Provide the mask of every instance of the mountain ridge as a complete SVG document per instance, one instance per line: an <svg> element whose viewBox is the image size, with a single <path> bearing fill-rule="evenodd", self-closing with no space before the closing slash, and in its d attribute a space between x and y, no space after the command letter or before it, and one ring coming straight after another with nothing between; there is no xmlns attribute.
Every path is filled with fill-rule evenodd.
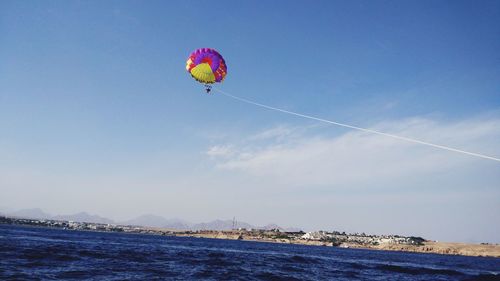
<svg viewBox="0 0 500 281"><path fill-rule="evenodd" d="M165 228L179 230L216 230L220 231L225 230L230 230L234 228L253 229L266 229L264 230L278 229L282 231L300 231L300 228L285 228L281 227L276 224L268 224L264 226L256 226L246 222L229 220L217 219L207 222L193 223L177 218L168 219L159 215L149 214L144 214L128 220L118 221L85 212L79 212L74 214L62 215L52 215L39 208L33 208L29 209L23 209L12 212L3 212L5 215L19 218L63 220L69 221L93 223L110 224L131 225L147 227Z"/></svg>

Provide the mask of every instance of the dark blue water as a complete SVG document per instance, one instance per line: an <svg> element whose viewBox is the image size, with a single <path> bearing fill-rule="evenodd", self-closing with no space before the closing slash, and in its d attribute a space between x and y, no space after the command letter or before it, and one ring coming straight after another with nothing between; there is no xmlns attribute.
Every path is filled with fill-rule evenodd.
<svg viewBox="0 0 500 281"><path fill-rule="evenodd" d="M106 233L73 231L54 229L0 225L0 280L180 280L354 280L500 280L500 259L494 258L468 257L336 248L208 239L172 237L115 233Z"/></svg>

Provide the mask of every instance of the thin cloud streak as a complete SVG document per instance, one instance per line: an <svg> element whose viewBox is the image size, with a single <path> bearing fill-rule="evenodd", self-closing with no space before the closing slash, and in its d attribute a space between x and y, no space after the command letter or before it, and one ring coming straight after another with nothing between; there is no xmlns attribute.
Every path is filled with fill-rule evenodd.
<svg viewBox="0 0 500 281"><path fill-rule="evenodd" d="M500 158L490 156L482 154L455 148L448 146L429 142L418 139L406 137L392 133L383 132L378 130L370 129L338 122L316 117L295 112L274 107L259 103L246 99L235 96L225 92L218 89L214 89L225 96L232 98L239 101L253 105L272 110L304 118L318 121L335 125L348 128L380 135L406 141L441 149L460 153L491 160L500 162Z"/></svg>
<svg viewBox="0 0 500 281"><path fill-rule="evenodd" d="M280 142L270 142L263 144L256 144L252 141L240 144L229 144L234 149L231 157L219 158L215 157L216 162L215 166L219 169L236 170L258 177L265 177L275 183L287 185L345 185L363 182L387 181L412 175L424 175L454 168L477 164L478 159L462 155L362 132L353 131L334 137L327 137L320 135L293 137L293 141L288 142L286 138L280 138ZM404 120L383 122L373 127L401 135L415 136L436 142L445 142L469 149L496 155L500 154L497 140L500 139L500 119L473 118L452 123L441 123L423 118L412 118ZM280 126L279 131L285 131Z"/></svg>

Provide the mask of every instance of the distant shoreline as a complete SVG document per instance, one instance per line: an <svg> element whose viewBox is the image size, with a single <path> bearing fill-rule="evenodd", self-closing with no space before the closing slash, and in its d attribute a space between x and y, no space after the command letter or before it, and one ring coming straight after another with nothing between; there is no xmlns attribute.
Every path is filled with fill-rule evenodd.
<svg viewBox="0 0 500 281"><path fill-rule="evenodd" d="M442 242L426 241L419 245L393 244L387 244L375 245L351 243L343 243L339 245L334 245L330 242L326 242L313 240L294 240L282 239L264 238L231 231L206 231L204 232L172 235L180 237L191 237L215 239L237 240L248 241L272 243L291 244L313 246L321 246L358 249L381 250L389 251L408 252L452 255L500 258L500 245L496 244L472 244L462 243Z"/></svg>
<svg viewBox="0 0 500 281"><path fill-rule="evenodd" d="M147 227L115 225L66 221L30 219L6 217L0 216L0 224L53 228L67 230L75 230L99 232L117 232L133 234L145 234L169 236L249 241L314 246L324 246L346 248L425 253L468 256L500 258L500 244L481 244L453 243L429 241L418 237L390 236L380 236L355 234L314 232L307 233L301 232L281 232L277 230L209 230L187 231Z"/></svg>

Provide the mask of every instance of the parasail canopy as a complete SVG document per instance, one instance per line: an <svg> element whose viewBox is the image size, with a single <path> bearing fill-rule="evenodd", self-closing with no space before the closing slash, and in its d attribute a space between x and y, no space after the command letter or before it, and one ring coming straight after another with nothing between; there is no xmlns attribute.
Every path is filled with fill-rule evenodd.
<svg viewBox="0 0 500 281"><path fill-rule="evenodd" d="M191 53L188 59L186 64L186 68L193 78L199 82L205 84L212 84L216 82L222 82L227 74L227 67L225 61L221 55L215 50L210 48L200 48Z"/></svg>

